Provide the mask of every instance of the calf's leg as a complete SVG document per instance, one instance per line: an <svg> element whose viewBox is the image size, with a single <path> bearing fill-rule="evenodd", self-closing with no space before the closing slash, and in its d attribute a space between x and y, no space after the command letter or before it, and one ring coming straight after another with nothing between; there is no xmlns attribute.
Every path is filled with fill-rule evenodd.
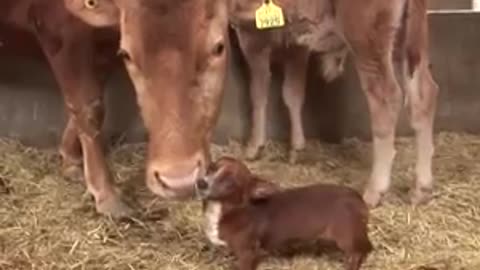
<svg viewBox="0 0 480 270"><path fill-rule="evenodd" d="M423 0L411 1L408 6L408 18L404 30L405 37L400 51L403 55L402 64L402 75L403 83L406 93L406 104L409 110L410 123L415 132L417 156L416 165L416 182L415 187L411 190L410 199L413 204L418 204L427 201L430 197L433 184L432 171L432 159L434 151L433 136L433 128L438 92L438 87L432 76L429 66L429 31L427 13L427 1Z"/></svg>
<svg viewBox="0 0 480 270"><path fill-rule="evenodd" d="M295 163L297 158L297 153L305 148L305 139L302 121L302 109L304 104L307 67L308 63L309 53L305 48L290 48L288 51L288 56L284 64L284 78L282 93L283 100L288 109L290 118L290 148L289 158L291 163Z"/></svg>
<svg viewBox="0 0 480 270"><path fill-rule="evenodd" d="M112 180L105 158L101 137L101 126L104 114L103 93L100 81L95 71L93 40L90 28L73 18L66 20L60 28L53 32L38 16L35 20L35 32L40 44L44 51L63 94L65 103L70 115L69 123L62 144L62 149L69 149L63 153L71 154L76 146L75 135L78 135L83 155L83 162L86 186L88 190L95 198L96 208L99 213L111 215L117 217L129 215L133 212L122 200Z"/></svg>
<svg viewBox="0 0 480 270"><path fill-rule="evenodd" d="M417 66L411 75L407 75L406 91L408 99L409 111L411 126L415 130L417 154L416 169L416 183L415 187L411 192L411 203L418 204L428 201L430 196L433 183L432 174L432 157L434 152L433 135L433 128L434 116L436 109L436 103L438 92L438 87L433 79L427 64L423 62Z"/></svg>
<svg viewBox="0 0 480 270"><path fill-rule="evenodd" d="M338 16L341 20L341 24L347 41L352 49L355 63L359 76L361 87L366 97L369 109L373 142L373 161L370 178L363 195L364 200L371 208L378 205L383 194L389 189L392 166L396 151L394 147L395 131L401 105L402 93L395 76L393 62L393 53L394 43L401 17L403 1L392 1L391 4L379 4L379 8L375 9L363 10L352 9L346 2L341 2L338 7Z"/></svg>
<svg viewBox="0 0 480 270"><path fill-rule="evenodd" d="M394 147L395 131L401 104L402 95L400 87L395 76L393 60L394 40L396 29L389 24L393 24L391 16L383 18L379 12L378 18L372 15L367 17L369 21L363 16L357 18L358 24L346 23L344 31L353 51L355 65L359 76L361 87L366 97L368 105L371 124L371 129L373 140L373 161L370 178L363 195L364 201L371 207L378 206L383 194L389 189L393 162L396 152ZM376 27L377 19L384 19L381 23L382 27ZM355 17L357 14L341 14L347 17Z"/></svg>
<svg viewBox="0 0 480 270"><path fill-rule="evenodd" d="M387 42L376 47L360 46L357 47L356 58L356 65L359 75L362 88L366 96L368 104L371 122L371 127L373 138L373 162L370 179L363 196L366 203L371 207L377 206L380 201L382 196L389 189L391 178L391 171L394 158L396 152L394 148L395 130L401 105L401 91L394 74L391 52L392 44ZM375 51L376 48L382 48L378 51Z"/></svg>
<svg viewBox="0 0 480 270"><path fill-rule="evenodd" d="M236 30L241 50L248 65L250 77L249 89L252 108L251 125L251 133L246 147L245 154L246 158L251 160L255 159L259 156L260 152L266 141L266 121L267 113L268 95L271 77L270 66L270 60L271 48L267 46L261 37L257 36L259 34L252 32L247 32L240 30Z"/></svg>
<svg viewBox="0 0 480 270"><path fill-rule="evenodd" d="M370 179L363 196L366 203L371 207L377 206L380 201L382 196L389 189L391 178L391 170L396 151L394 150L395 129L401 104L401 91L393 73L393 66L391 61L391 57L388 55L378 62L371 58L358 58L356 64L362 86L368 102L373 140L373 164Z"/></svg>

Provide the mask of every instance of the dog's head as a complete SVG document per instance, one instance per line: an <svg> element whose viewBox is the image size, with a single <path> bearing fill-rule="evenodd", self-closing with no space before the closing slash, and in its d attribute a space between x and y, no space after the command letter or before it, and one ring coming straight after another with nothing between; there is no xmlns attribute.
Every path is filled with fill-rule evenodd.
<svg viewBox="0 0 480 270"><path fill-rule="evenodd" d="M234 204L244 204L250 200L261 199L267 197L280 189L277 185L261 179L251 173L244 163L230 157L222 157L208 167L205 178L199 179L196 183L196 190L201 199L206 200L212 200L222 202L228 202Z"/></svg>

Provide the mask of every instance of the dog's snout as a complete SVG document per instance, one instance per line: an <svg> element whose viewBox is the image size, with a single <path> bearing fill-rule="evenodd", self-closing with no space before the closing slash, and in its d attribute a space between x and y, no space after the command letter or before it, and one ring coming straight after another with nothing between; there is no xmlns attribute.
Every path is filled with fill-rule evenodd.
<svg viewBox="0 0 480 270"><path fill-rule="evenodd" d="M204 190L208 188L208 184L206 180L203 178L199 178L196 183L198 189L200 190Z"/></svg>

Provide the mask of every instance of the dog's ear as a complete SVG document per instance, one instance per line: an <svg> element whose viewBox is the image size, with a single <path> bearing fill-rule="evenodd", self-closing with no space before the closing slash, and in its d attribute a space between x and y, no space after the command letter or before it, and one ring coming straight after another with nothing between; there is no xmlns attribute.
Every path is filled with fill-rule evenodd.
<svg viewBox="0 0 480 270"><path fill-rule="evenodd" d="M268 181L255 176L253 176L251 185L252 184L250 192L250 199L255 200L259 200L264 199L277 192L280 191L280 187L278 185Z"/></svg>

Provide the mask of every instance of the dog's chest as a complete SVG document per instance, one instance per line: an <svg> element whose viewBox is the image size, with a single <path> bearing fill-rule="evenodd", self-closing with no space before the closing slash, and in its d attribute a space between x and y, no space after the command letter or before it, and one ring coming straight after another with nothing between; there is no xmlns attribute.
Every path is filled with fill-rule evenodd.
<svg viewBox="0 0 480 270"><path fill-rule="evenodd" d="M219 231L219 225L222 213L222 207L220 203L208 202L205 211L205 232L209 240L212 244L222 246L226 246L226 243L220 238Z"/></svg>

